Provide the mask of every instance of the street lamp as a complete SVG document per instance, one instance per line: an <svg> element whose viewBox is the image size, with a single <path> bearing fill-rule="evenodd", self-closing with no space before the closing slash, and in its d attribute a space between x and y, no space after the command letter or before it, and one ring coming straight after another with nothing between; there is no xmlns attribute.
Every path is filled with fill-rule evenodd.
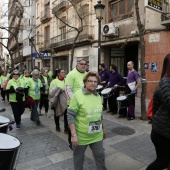
<svg viewBox="0 0 170 170"><path fill-rule="evenodd" d="M105 7L106 6L102 4L101 1L98 1L98 2L94 7L96 15L96 19L98 19L98 70L99 68L100 61L101 57L101 21L103 18L103 12Z"/></svg>

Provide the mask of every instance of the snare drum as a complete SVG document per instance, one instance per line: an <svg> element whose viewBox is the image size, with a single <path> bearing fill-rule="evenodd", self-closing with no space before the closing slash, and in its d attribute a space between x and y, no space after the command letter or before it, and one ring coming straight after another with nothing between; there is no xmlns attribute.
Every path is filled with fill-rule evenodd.
<svg viewBox="0 0 170 170"><path fill-rule="evenodd" d="M101 94L101 92L103 88L103 86L102 85L98 85L96 89L99 94Z"/></svg>
<svg viewBox="0 0 170 170"><path fill-rule="evenodd" d="M8 129L8 128L10 121L9 119L3 116L0 116L0 133L7 133Z"/></svg>
<svg viewBox="0 0 170 170"><path fill-rule="evenodd" d="M119 110L125 108L127 108L127 97L125 96L119 96L118 98L117 96L118 109Z"/></svg>
<svg viewBox="0 0 170 170"><path fill-rule="evenodd" d="M12 167L14 167L15 161L17 154L20 144L20 141L16 138L12 136L2 133L0 133L0 170L11 170L15 169Z"/></svg>
<svg viewBox="0 0 170 170"><path fill-rule="evenodd" d="M104 89L101 91L101 95L103 95L103 98L107 98L111 96L112 94L112 88L107 88L105 89Z"/></svg>

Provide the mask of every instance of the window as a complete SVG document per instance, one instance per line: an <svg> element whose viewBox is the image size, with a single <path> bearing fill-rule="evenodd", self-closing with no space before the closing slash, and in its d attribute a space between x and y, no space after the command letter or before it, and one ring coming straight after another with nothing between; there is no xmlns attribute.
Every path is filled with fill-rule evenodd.
<svg viewBox="0 0 170 170"><path fill-rule="evenodd" d="M122 17L122 19L124 19L132 16L133 12L133 10L134 0L121 0L121 1L119 0L115 0L111 2L111 11L113 19L120 17Z"/></svg>
<svg viewBox="0 0 170 170"><path fill-rule="evenodd" d="M64 26L60 28L61 34L61 40L66 39L66 26Z"/></svg>
<svg viewBox="0 0 170 170"><path fill-rule="evenodd" d="M40 34L38 30L37 35L37 43L41 42L40 41L39 36L40 38Z"/></svg>

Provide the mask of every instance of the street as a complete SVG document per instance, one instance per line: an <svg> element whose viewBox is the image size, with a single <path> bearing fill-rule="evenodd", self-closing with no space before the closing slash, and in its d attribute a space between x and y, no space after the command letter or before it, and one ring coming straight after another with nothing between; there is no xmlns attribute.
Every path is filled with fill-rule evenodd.
<svg viewBox="0 0 170 170"><path fill-rule="evenodd" d="M51 117L49 118L42 116L40 117L41 125L37 127L36 123L30 120L30 112L27 108L22 116L21 129L16 129L15 124L13 126L13 130L7 133L19 139L21 143L22 143L18 152L18 156L16 160L16 170L74 170L73 163L72 155L72 151L68 147L67 136L64 132L63 117L62 117L60 122L61 132L56 132L53 117L53 113L51 109L50 111ZM154 147L150 139L151 125L148 124L148 121L141 121L139 118L140 104L140 100L136 97L136 113L137 119L128 122L126 118L119 119L117 115L111 115L103 111L105 125L107 134L107 139L104 140L104 146L106 157L106 166L108 170L145 170L147 166L155 159L155 152ZM93 157L91 152L89 148L88 148L85 155L84 170L88 170L90 169L94 170L96 169ZM0 103L0 108L5 107L6 111L0 114L1 116L5 116L9 118L9 119L13 119L12 111L10 105L7 103ZM44 109L42 113L44 114Z"/></svg>

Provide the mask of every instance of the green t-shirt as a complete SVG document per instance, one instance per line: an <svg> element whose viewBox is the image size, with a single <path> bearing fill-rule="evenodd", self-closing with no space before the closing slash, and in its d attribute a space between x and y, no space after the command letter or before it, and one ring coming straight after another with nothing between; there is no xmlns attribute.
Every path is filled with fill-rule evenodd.
<svg viewBox="0 0 170 170"><path fill-rule="evenodd" d="M0 78L1 89L2 87L3 89L4 84L8 78L7 76L3 76L3 74Z"/></svg>
<svg viewBox="0 0 170 170"><path fill-rule="evenodd" d="M88 145L88 144L100 141L103 139L102 122L101 118L102 114L102 101L100 95L90 94L84 94L84 93L81 88L75 94L74 93L70 102L69 109L70 109L77 113L75 117L75 127L78 138L79 145ZM93 128L95 128L95 122L97 125L97 129L94 130Z"/></svg>
<svg viewBox="0 0 170 170"><path fill-rule="evenodd" d="M29 77L27 77L23 76L22 80L24 83L26 88L28 85L28 83L31 78Z"/></svg>
<svg viewBox="0 0 170 170"><path fill-rule="evenodd" d="M52 71L49 71L48 74L52 80L52 75L53 75Z"/></svg>
<svg viewBox="0 0 170 170"><path fill-rule="evenodd" d="M69 73L66 77L65 84L72 87L73 93L74 94L77 90L82 89L83 85L84 87L83 79L86 74L88 73L86 72L83 73L79 72L76 68L74 69L70 72Z"/></svg>
<svg viewBox="0 0 170 170"><path fill-rule="evenodd" d="M64 90L65 88L65 80L63 80L63 81L58 79L57 77L56 79L52 80L52 82L50 84L50 89L54 87L55 86L56 86Z"/></svg>
<svg viewBox="0 0 170 170"><path fill-rule="evenodd" d="M9 73L7 73L7 77L9 78L11 74Z"/></svg>
<svg viewBox="0 0 170 170"><path fill-rule="evenodd" d="M11 79L9 80L7 85L6 90L10 89L11 86L15 87L13 88L16 89L17 87L21 87L25 88L24 82L20 79L18 78L17 80L13 78L14 79ZM9 93L9 101L12 102L17 102L16 97L16 93ZM23 101L25 101L25 95L23 98Z"/></svg>
<svg viewBox="0 0 170 170"><path fill-rule="evenodd" d="M38 78L38 84L37 85L38 85L36 89L36 82L31 78L30 79L27 84L28 88L29 86L28 95L30 96L35 100L39 100L40 98L40 88L43 87L41 82Z"/></svg>

